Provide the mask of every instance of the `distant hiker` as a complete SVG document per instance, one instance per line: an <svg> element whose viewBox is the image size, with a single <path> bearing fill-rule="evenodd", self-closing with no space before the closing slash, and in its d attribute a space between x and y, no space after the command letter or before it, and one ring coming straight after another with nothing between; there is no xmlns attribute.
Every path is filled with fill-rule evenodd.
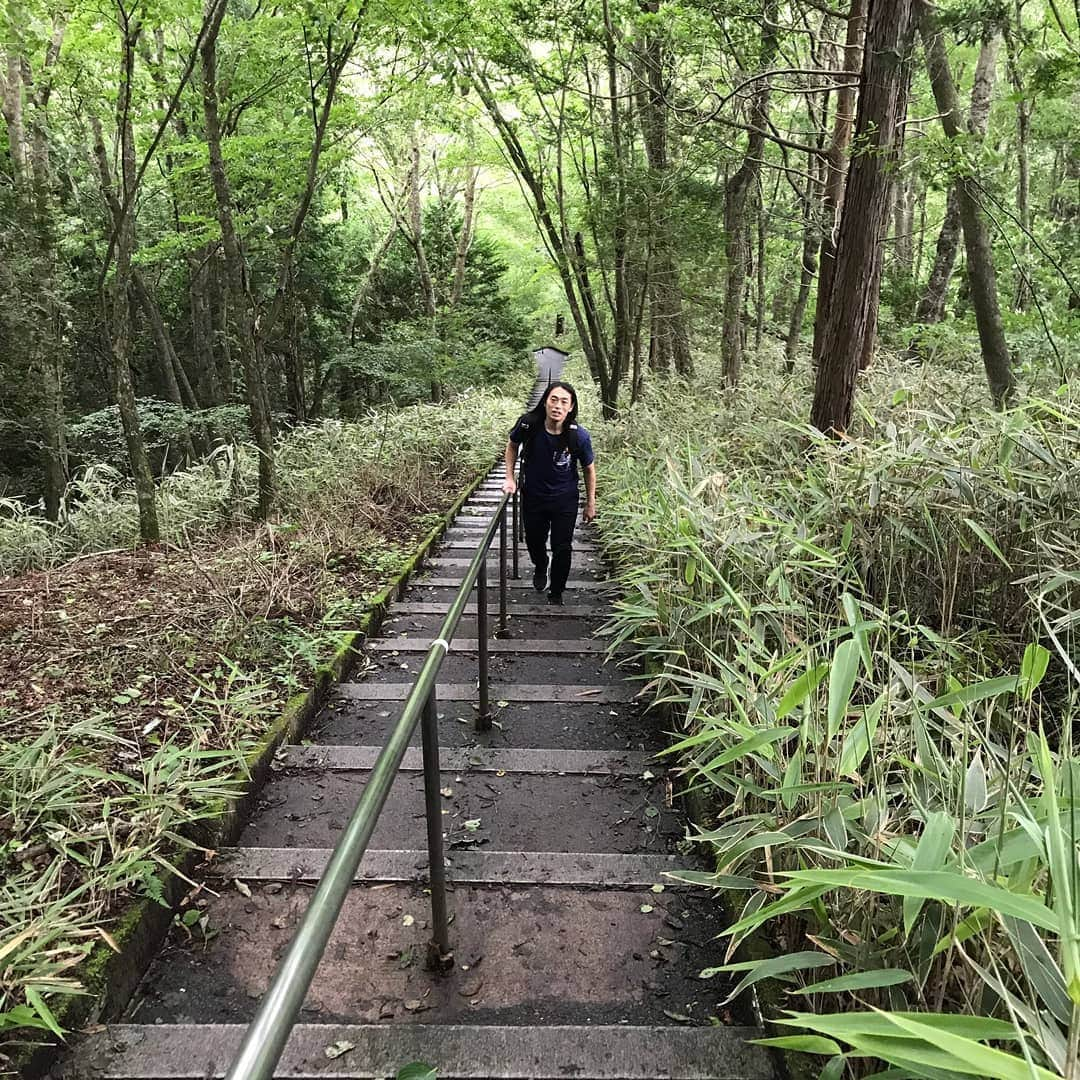
<svg viewBox="0 0 1080 1080"><path fill-rule="evenodd" d="M550 384L536 407L521 416L510 433L505 452L506 476L504 491L510 495L517 489L513 474L520 453L521 457L521 498L526 544L535 568L533 582L538 593L548 587L548 603L560 605L571 566L573 536L578 512L579 486L575 460L580 463L585 478L586 500L582 516L586 524L596 517L594 456L589 431L577 424L578 403L575 390L569 383L558 381ZM550 583L548 579L549 560L547 547L550 532Z"/></svg>

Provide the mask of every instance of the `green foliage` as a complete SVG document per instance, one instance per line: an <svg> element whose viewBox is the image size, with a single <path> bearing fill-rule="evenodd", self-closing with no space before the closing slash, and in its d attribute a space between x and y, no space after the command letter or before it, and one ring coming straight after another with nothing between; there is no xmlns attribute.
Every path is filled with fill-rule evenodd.
<svg viewBox="0 0 1080 1080"><path fill-rule="evenodd" d="M1072 394L1028 402L1002 416L961 405L978 384L960 379L942 396L940 369L930 377L901 365L873 373L858 431L840 445L787 421L793 389L763 376L737 400L674 387L599 436L609 494L600 522L627 592L609 629L616 643L632 643L648 662L650 687L683 729L673 749L693 785L713 793L713 817L694 838L716 857L716 885L737 884L749 894L729 934L732 947L761 929L783 945L774 975L816 1006L885 1009L890 1030L870 1033L875 1013L856 1013L843 1033L800 1013L797 1025L816 1034L799 1048L829 1056L868 1053L915 1076L936 1076L966 1055L976 1076L1012 1076L1033 1065L1062 1072L1076 1025L1071 986L1077 923L1072 887L1080 822L1069 784L1077 769L1069 734L1076 712L1078 522L1069 507L1080 499L1080 414ZM934 1021L908 1011L990 1017L1009 1026L1021 1054L975 1049L987 1035L959 1030L946 1039L926 1030Z"/></svg>

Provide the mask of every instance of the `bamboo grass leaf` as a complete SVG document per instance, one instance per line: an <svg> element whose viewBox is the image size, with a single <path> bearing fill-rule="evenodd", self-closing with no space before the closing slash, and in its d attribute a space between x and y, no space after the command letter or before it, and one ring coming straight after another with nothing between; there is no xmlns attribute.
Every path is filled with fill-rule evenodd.
<svg viewBox="0 0 1080 1080"><path fill-rule="evenodd" d="M938 870L944 865L955 834L954 819L943 811L929 815L912 860L911 869L917 871ZM903 902L903 918L905 939L909 937L915 921L925 902L925 897L905 896Z"/></svg>
<svg viewBox="0 0 1080 1080"><path fill-rule="evenodd" d="M740 971L748 972L736 985L721 1004L730 1002L746 989L765 978L782 978L798 971L834 966L836 962L834 958L824 953L813 951L804 951L792 954L785 954L763 960L758 960L707 968L701 971L699 978L710 979L716 975Z"/></svg>
<svg viewBox="0 0 1080 1080"><path fill-rule="evenodd" d="M1058 924L1053 912L1040 900L1034 896L1015 893L994 885L967 877L957 872L911 870L898 868L894 870L840 869L788 871L784 876L797 884L825 888L855 888L880 893L940 900L945 903L976 907L986 907L1002 915L1012 915L1047 930L1056 931Z"/></svg>
<svg viewBox="0 0 1080 1080"><path fill-rule="evenodd" d="M827 740L831 742L839 731L847 711L858 671L860 658L858 641L849 638L837 647L830 669L829 680L827 726Z"/></svg>
<svg viewBox="0 0 1080 1080"><path fill-rule="evenodd" d="M997 544L985 529L970 518L965 517L963 520L985 546L1004 566L1010 570L1013 568Z"/></svg>
<svg viewBox="0 0 1080 1080"><path fill-rule="evenodd" d="M830 979L823 980L791 991L791 993L806 995L814 993L830 993L855 991L900 985L915 980L910 972L898 969L867 969Z"/></svg>
<svg viewBox="0 0 1080 1080"><path fill-rule="evenodd" d="M821 662L813 668L809 669L793 682L782 698L776 709L776 719L781 720L785 718L805 702L822 681L829 670L829 663Z"/></svg>

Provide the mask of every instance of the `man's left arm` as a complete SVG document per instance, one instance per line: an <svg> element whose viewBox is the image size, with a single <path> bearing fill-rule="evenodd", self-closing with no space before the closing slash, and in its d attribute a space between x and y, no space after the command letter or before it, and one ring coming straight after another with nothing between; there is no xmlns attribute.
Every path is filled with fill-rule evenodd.
<svg viewBox="0 0 1080 1080"><path fill-rule="evenodd" d="M587 523L593 521L596 516L596 474L595 463L583 466L586 494L586 503L583 514L583 521Z"/></svg>

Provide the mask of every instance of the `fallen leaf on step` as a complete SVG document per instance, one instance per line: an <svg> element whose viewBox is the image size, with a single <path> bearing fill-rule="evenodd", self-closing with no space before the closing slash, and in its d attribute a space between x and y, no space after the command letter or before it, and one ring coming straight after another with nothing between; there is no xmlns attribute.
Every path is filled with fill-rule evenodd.
<svg viewBox="0 0 1080 1080"><path fill-rule="evenodd" d="M324 1054L329 1059L335 1059L355 1049L355 1044L346 1040L339 1040L325 1047Z"/></svg>

